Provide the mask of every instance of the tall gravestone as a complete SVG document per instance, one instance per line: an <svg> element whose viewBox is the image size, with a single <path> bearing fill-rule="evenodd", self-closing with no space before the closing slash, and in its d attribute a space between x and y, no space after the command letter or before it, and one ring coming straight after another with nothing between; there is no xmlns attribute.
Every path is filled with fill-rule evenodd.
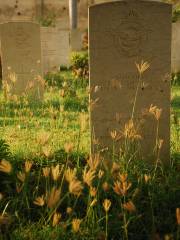
<svg viewBox="0 0 180 240"><path fill-rule="evenodd" d="M10 94L21 95L26 94L36 99L42 99L43 93L42 66L41 68L41 56L40 33L40 28L38 24L30 22L10 22L1 24L0 30L1 36L1 46L2 60L3 76L3 80L7 82L10 88Z"/></svg>
<svg viewBox="0 0 180 240"><path fill-rule="evenodd" d="M171 5L158 2L134 1L119 1L95 5L89 8L89 23L90 67L90 97L92 109L90 114L91 126L92 152L96 151L96 142L99 142L101 149L107 148L112 149L112 140L110 134L115 129L119 134L123 131L125 124L132 118L132 112L139 76L135 63L139 63L143 60L150 64L150 68L142 75L140 87L138 92L133 120L135 125L139 127L139 133L142 138L140 141L142 156L146 159L152 159L156 144L157 126L157 122L148 111L151 105L156 106L162 110L162 114L159 122L158 139L163 139L164 142L162 146L160 158L164 161L168 161L170 154L170 83L171 61ZM116 144L118 148L121 143L121 139Z"/></svg>
<svg viewBox="0 0 180 240"><path fill-rule="evenodd" d="M46 72L55 70L59 70L60 65L64 65L69 66L70 58L70 33L68 29L61 29L58 27L42 27L41 30L42 55L43 57L43 71Z"/></svg>

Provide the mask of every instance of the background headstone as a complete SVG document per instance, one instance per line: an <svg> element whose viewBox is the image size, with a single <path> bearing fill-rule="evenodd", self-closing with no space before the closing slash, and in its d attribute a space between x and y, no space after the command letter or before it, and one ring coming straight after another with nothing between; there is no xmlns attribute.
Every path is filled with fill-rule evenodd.
<svg viewBox="0 0 180 240"><path fill-rule="evenodd" d="M152 104L163 110L159 125L159 138L164 140L161 152L161 159L168 161L170 153L170 84L169 75L171 71L171 6L160 2L130 1L119 1L110 3L95 5L89 8L89 33L90 55L90 87L91 91L90 96L92 109L91 114L92 153L95 149L94 138L99 141L101 148L112 147L112 140L109 133L114 130L123 131L125 124L130 120L139 76L135 63L139 63L143 60L149 62L150 68L143 74L140 87L138 94L134 117L134 122L140 126L142 153L145 159L151 159L156 142L157 122L151 115L145 114Z"/></svg>
<svg viewBox="0 0 180 240"><path fill-rule="evenodd" d="M83 42L82 37L83 39L83 32L81 30L77 29L72 29L70 33L70 39L71 51L81 51L83 47L83 43L81 42Z"/></svg>
<svg viewBox="0 0 180 240"><path fill-rule="evenodd" d="M180 72L180 22L176 22L172 24L172 72L175 73Z"/></svg>
<svg viewBox="0 0 180 240"><path fill-rule="evenodd" d="M41 30L41 41L42 47L43 67L43 71L46 72L55 70L55 71L59 70L60 66L63 65L69 66L70 58L70 33L68 29L64 30L57 27L42 27Z"/></svg>
<svg viewBox="0 0 180 240"><path fill-rule="evenodd" d="M29 22L9 22L1 25L1 49L2 57L3 79L5 81L7 81L10 87L10 91L12 94L21 95L27 93L35 98L42 98L43 92L42 68L41 65L41 56L40 33L40 28L38 24Z"/></svg>

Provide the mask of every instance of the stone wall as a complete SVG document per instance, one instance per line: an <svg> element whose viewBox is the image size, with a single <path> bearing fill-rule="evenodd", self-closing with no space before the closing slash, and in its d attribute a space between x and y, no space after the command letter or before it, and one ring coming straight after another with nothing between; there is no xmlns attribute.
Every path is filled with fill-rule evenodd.
<svg viewBox="0 0 180 240"><path fill-rule="evenodd" d="M46 19L52 19L53 22L56 22L56 20L60 21L61 19L68 18L69 11L68 9L69 7L68 0L9 0L3 1L5 0L0 0L0 22L12 21L16 20L23 20L21 21L28 20L32 20L36 21L40 20L43 16L44 21L41 21L46 24ZM84 29L88 28L87 27L88 7L88 5L95 3L107 2L111 0L79 0L78 3L78 7L79 17L78 22L79 28Z"/></svg>

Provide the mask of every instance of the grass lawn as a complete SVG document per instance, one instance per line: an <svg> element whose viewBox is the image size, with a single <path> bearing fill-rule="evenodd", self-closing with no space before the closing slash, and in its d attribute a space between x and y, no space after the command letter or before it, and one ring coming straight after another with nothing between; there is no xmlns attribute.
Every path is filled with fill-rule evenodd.
<svg viewBox="0 0 180 240"><path fill-rule="evenodd" d="M40 151L38 144L42 136L49 135L49 146L53 153L63 148L65 143L71 142L74 144L75 150L85 153L89 153L90 140L90 136L88 120L89 120L88 107L88 91L86 87L82 87L81 84L74 83L74 79L70 72L63 72L62 74L64 82L68 85L63 88L53 87L48 87L45 92L44 101L41 103L29 103L25 101L20 103L12 101L8 102L4 102L2 90L0 93L0 134L1 138L5 139L10 146L11 152L20 159L27 159L36 158L37 153ZM178 150L180 153L180 147L175 138L179 126L174 125L174 116L180 118L180 86L172 86L172 114L171 139L173 143L177 145ZM85 126L81 126L85 122Z"/></svg>
<svg viewBox="0 0 180 240"><path fill-rule="evenodd" d="M64 90L62 93L62 88L52 87L47 88L45 94L43 103L29 103L25 101L20 103L12 101L8 102L4 102L3 98L3 94L1 91L0 100L0 136L7 141L10 146L11 152L19 158L22 159L31 159L36 157L37 153L40 153L38 141L47 134L49 137L48 142L52 152L58 151L58 150L63 148L65 143L72 142L76 150L87 153L90 145L88 119L88 95L86 89L76 85L76 84L73 85L73 81L71 74L67 72L63 74L64 84L68 85L64 86ZM81 130L81 124L86 121L85 125ZM68 82L69 78L72 82Z"/></svg>
<svg viewBox="0 0 180 240"><path fill-rule="evenodd" d="M62 239L66 240L95 239L99 240L118 239L135 240L154 239L179 240L180 229L177 223L178 212L180 195L178 186L179 174L178 162L180 155L179 133L180 129L180 86L172 86L171 137L172 162L168 169L162 167L157 160L157 166L149 166L138 158L134 157L132 162L127 164L129 154L123 153L118 160L113 154L114 162L110 165L101 162L101 158L97 155L89 159L90 136L88 106L88 94L87 81L76 80L70 71L65 71L57 75L53 75L46 78L49 85L46 89L43 103L28 102L25 98L20 100L15 97L11 100L5 101L1 90L0 95L0 139L4 139L7 144L0 142L0 160L5 159L0 165L0 184L0 239L24 240ZM51 86L54 82L58 82L57 86Z"/></svg>

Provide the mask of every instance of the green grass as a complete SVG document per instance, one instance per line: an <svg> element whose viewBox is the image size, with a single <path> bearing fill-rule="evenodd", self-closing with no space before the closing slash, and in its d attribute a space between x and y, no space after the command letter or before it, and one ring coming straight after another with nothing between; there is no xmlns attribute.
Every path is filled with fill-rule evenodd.
<svg viewBox="0 0 180 240"><path fill-rule="evenodd" d="M88 95L86 87L81 87L77 80L74 79L70 71L69 71L56 75L57 81L60 74L61 80L61 85L66 82L65 91L65 97L61 96L59 87L50 87L46 89L44 97L44 102L40 103L16 103L13 101L4 102L2 90L0 93L0 135L10 146L11 152L19 158L24 159L34 158L39 151L37 143L38 136L40 136L44 131L51 135L49 143L52 148L52 151L55 152L63 148L64 144L68 142L73 142L76 149L77 147L80 152L89 153L90 139L89 127L87 123L85 131L81 135L81 139L79 144L80 120L81 113L85 115L88 123ZM179 86L174 86L172 89L172 116L171 137L173 144L177 144L177 139L175 139L175 135L179 127L174 124L174 116L180 119L180 90ZM179 152L180 151L180 147L177 146Z"/></svg>
<svg viewBox="0 0 180 240"><path fill-rule="evenodd" d="M1 138L5 139L10 146L12 153L18 157L28 159L35 155L39 152L37 141L38 136L44 131L50 134L50 139L49 144L52 148L53 153L54 152L62 148L66 142L73 142L76 148L83 152L88 152L89 141L89 136L88 123L87 126L86 131L83 132L80 144L77 146L80 128L80 115L84 114L88 119L88 114L87 110L88 104L88 96L85 88L79 87L73 83L72 75L68 72L63 74L63 82L68 84L65 88L65 97L60 96L60 89L56 87L50 87L46 90L43 103L27 103L29 102L20 103L12 101L4 102L2 91L0 94L0 134ZM71 81L69 84L69 78Z"/></svg>
<svg viewBox="0 0 180 240"><path fill-rule="evenodd" d="M172 104L172 109L178 116L179 118L180 116L180 86L176 86L172 87L172 102L171 106Z"/></svg>
<svg viewBox="0 0 180 240"><path fill-rule="evenodd" d="M179 177L179 169L178 162L180 158L180 89L178 85L172 87L171 142L171 149L172 163L167 169L159 164L155 167L143 162L138 156L133 157L127 168L127 161L131 153L125 151L119 158L113 153L111 159L115 159L116 165L103 163L99 159L99 164L95 170L95 175L90 188L85 182L83 176L86 169L91 169L87 162L90 144L90 138L87 82L74 78L70 70L54 75L46 76L50 86L46 87L43 103L28 102L26 98L22 101L5 101L1 91L0 96L0 136L8 145L0 140L0 157L6 159L11 163L13 170L8 173L0 173L0 191L3 195L0 206L0 213L4 212L10 219L6 225L2 223L2 215L0 214L0 240L41 240L45 239L82 240L100 240L123 239L127 240L162 239L179 240L180 230L176 222L176 210L179 206L179 188L177 184ZM76 177L83 185L82 195L78 196L70 193L69 184L64 178L64 173L68 167L76 169ZM115 192L114 188L116 181L122 182L120 174L128 173L124 183L131 185L124 196ZM42 176L42 168L56 166L58 163L61 170L58 180L54 180L51 175L46 178ZM58 202L52 207L48 207L48 198L53 187L60 187L61 191ZM82 220L80 229L76 234L72 229L72 221L75 217ZM60 222L56 227L52 227L52 216L56 211L62 214ZM122 205L132 200L137 211L126 211ZM36 198L44 195L45 203L41 208L33 203ZM111 202L110 211L106 214L103 208L103 201L108 198ZM27 159L34 162L30 172L26 173L24 163ZM66 143L73 143L73 150L69 152L63 148ZM19 170L26 175L23 181L18 178ZM93 185L98 192L92 197L90 191ZM66 212L67 207L72 207L72 212L69 216ZM104 173L102 177L98 177L100 169ZM97 203L92 206L91 202L96 199Z"/></svg>

